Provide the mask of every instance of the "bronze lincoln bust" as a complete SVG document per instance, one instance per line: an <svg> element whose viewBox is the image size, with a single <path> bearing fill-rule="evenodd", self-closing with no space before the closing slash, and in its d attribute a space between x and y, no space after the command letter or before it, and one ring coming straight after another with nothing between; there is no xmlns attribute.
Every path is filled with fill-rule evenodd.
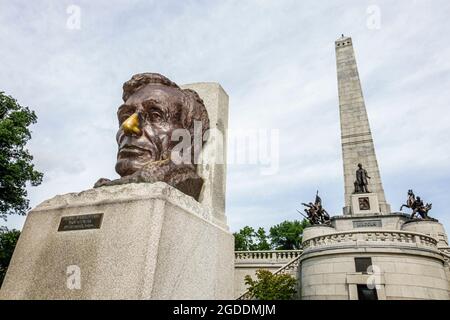
<svg viewBox="0 0 450 320"><path fill-rule="evenodd" d="M115 168L121 178L116 180L102 179L98 180L94 187L99 187L119 184L163 181L198 200L203 183L202 178L197 175L193 149L194 139L194 125L196 121L200 123L202 136L200 140L203 144L203 135L209 128L209 120L207 111L202 100L195 91L188 89L182 89L176 84L167 78L157 73L144 73L135 75L123 85L123 103L118 110L119 130L116 136L118 147L117 162ZM171 159L172 150L181 141L172 138L173 133L180 129L186 130L191 138L188 149L191 161L177 164Z"/></svg>

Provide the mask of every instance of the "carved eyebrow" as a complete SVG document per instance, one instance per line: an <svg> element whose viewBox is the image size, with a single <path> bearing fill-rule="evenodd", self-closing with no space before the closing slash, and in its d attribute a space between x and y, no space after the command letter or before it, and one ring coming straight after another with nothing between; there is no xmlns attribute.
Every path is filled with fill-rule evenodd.
<svg viewBox="0 0 450 320"><path fill-rule="evenodd" d="M149 100L145 100L142 104L145 109L151 110L152 108L159 109L165 114L167 114L168 108L167 104L163 101L161 101L154 99L147 99Z"/></svg>
<svg viewBox="0 0 450 320"><path fill-rule="evenodd" d="M129 111L129 109L135 109L135 107L131 105L123 104L118 108L117 114L119 114L123 112Z"/></svg>
<svg viewBox="0 0 450 320"><path fill-rule="evenodd" d="M144 101L145 104L148 104L146 103L156 104L158 105L162 103L158 100L151 98Z"/></svg>

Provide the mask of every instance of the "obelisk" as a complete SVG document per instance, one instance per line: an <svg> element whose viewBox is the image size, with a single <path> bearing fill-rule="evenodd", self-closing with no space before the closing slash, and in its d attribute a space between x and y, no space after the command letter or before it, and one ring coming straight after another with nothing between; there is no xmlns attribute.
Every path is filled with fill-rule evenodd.
<svg viewBox="0 0 450 320"><path fill-rule="evenodd" d="M379 170L372 135L370 128L357 66L351 37L343 36L335 42L336 53L338 86L341 130L341 135L345 188L345 202L344 215L357 214L386 214L390 213L390 206L386 201ZM356 171L360 162L371 178L368 184L369 193L361 195L355 194L355 189ZM367 209L364 205L364 201L370 202L371 208Z"/></svg>

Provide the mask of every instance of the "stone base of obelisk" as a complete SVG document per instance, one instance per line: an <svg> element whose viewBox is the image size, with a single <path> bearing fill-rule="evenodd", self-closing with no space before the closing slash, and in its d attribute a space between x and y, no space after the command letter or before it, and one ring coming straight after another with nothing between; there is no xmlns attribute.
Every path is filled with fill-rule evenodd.
<svg viewBox="0 0 450 320"><path fill-rule="evenodd" d="M29 213L0 293L0 299L232 299L234 276L234 241L230 232L212 222L211 213L190 197L160 181L154 184L133 184L93 189L82 192L58 196L43 203Z"/></svg>

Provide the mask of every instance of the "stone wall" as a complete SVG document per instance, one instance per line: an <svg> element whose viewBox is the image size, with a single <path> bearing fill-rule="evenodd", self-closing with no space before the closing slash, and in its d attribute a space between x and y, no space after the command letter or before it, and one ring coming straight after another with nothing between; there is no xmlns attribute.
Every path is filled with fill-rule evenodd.
<svg viewBox="0 0 450 320"><path fill-rule="evenodd" d="M333 256L324 255L302 261L301 269L302 299L327 300L357 300L356 284L365 284L373 279L378 283L377 293L380 300L419 299L440 299L445 300L449 299L447 275L442 267L442 262L431 257L395 254L382 254L378 253L370 254L340 254L336 252ZM378 268L379 273L371 274L356 273L354 257L371 257L374 266Z"/></svg>
<svg viewBox="0 0 450 320"><path fill-rule="evenodd" d="M358 230L362 230L374 228L385 230L400 230L405 222L410 220L409 216L401 213L385 215L375 215L355 218L354 216L340 216L332 218L332 227L334 227L335 231L342 232L340 231ZM414 229L409 231L415 231Z"/></svg>
<svg viewBox="0 0 450 320"><path fill-rule="evenodd" d="M234 285L235 291L235 297L238 298L247 291L247 288L244 281L245 276L249 275L254 279L257 270L262 269L268 270L274 273L300 255L302 251L296 250L290 250L288 251L248 251L242 252L239 251L235 252L235 281ZM291 274L297 276L296 271Z"/></svg>
<svg viewBox="0 0 450 320"><path fill-rule="evenodd" d="M440 251L443 253L445 261L444 266L445 271L447 276L448 281L449 295L450 297L450 247L443 247L445 248L440 248Z"/></svg>
<svg viewBox="0 0 450 320"><path fill-rule="evenodd" d="M366 231L342 232L320 236L304 241L304 252L300 259L299 277L301 281L301 293L302 299L358 299L357 285L367 285L368 281L374 281L378 286L377 291L378 299L382 300L415 299L449 299L449 280L445 270L443 256L437 248L437 242L434 238L418 233L400 231L364 230ZM356 273L355 260L356 258L371 257L373 268L367 274L360 272Z"/></svg>

